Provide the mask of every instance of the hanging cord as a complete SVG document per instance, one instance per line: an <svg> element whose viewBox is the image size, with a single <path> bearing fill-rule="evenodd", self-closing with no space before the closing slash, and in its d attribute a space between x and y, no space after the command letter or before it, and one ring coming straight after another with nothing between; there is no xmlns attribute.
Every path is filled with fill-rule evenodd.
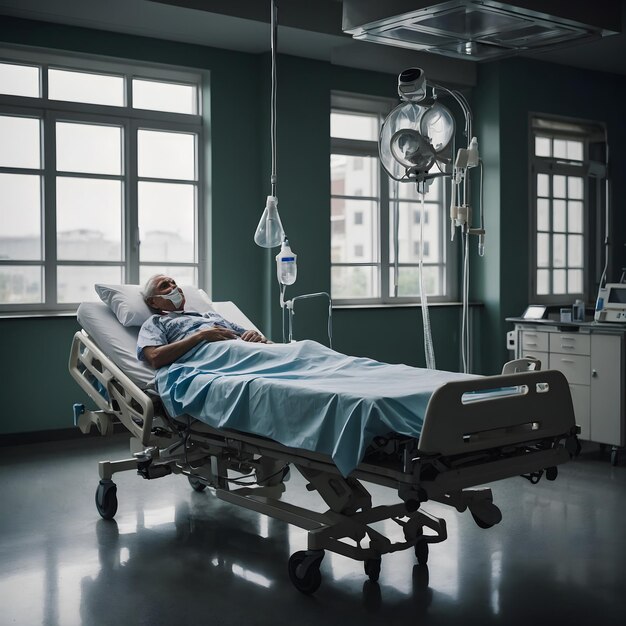
<svg viewBox="0 0 626 626"><path fill-rule="evenodd" d="M277 106L277 8L275 0L271 0L271 101L270 105L271 115L271 158L272 162L271 181L271 195L277 197L277 134L276 130Z"/></svg>
<svg viewBox="0 0 626 626"><path fill-rule="evenodd" d="M465 230L463 233L463 265L462 288L462 331L461 344L463 372L469 373L468 361L469 351L469 309L468 305L469 293L469 233Z"/></svg>
<svg viewBox="0 0 626 626"><path fill-rule="evenodd" d="M604 242L605 260L603 271L600 278L598 288L602 288L607 275L609 260L609 250L610 246L609 231L610 210L609 195L609 155L608 134L605 127L605 148L606 152L605 167L605 238Z"/></svg>
<svg viewBox="0 0 626 626"><path fill-rule="evenodd" d="M398 297L399 267L399 200L398 202L399 195L398 182L394 182L394 192L396 200L394 201L393 206L394 233L393 238L394 266L394 297Z"/></svg>
<svg viewBox="0 0 626 626"><path fill-rule="evenodd" d="M418 271L419 271L419 278L420 296L423 322L424 344L426 364L428 369L436 369L435 357L430 322L427 297L423 281L423 264L424 232L425 210L425 194L423 190L421 194L420 225L420 251Z"/></svg>

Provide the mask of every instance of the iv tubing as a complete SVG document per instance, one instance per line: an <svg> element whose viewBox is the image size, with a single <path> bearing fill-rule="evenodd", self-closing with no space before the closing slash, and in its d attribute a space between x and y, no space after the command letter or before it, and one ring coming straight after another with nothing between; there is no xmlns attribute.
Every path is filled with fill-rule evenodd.
<svg viewBox="0 0 626 626"><path fill-rule="evenodd" d="M462 333L461 342L463 373L469 373L468 364L468 357L470 340L469 337L469 310L468 306L469 292L469 234L466 229L463 234L463 257L462 298L463 302L462 311Z"/></svg>
<svg viewBox="0 0 626 626"><path fill-rule="evenodd" d="M425 194L422 193L420 224L420 248L419 271L419 277L420 295L423 323L424 343L426 363L427 369L436 369L436 365L428 307L427 295L424 289L423 282L423 256L424 230Z"/></svg>
<svg viewBox="0 0 626 626"><path fill-rule="evenodd" d="M277 10L276 1L272 0L271 13L271 153L272 164L271 179L271 195L276 197L277 193L277 137L276 128L277 106L277 96L276 98L277 86L276 57L277 41Z"/></svg>

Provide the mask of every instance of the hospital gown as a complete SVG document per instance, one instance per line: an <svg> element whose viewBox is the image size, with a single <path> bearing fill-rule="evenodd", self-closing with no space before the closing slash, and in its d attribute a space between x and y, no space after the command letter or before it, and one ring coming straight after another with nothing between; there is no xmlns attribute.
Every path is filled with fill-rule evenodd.
<svg viewBox="0 0 626 626"><path fill-rule="evenodd" d="M213 310L202 314L194 312L172 312L162 315L155 314L146 320L140 330L137 343L137 356L139 360L145 361L144 352L144 347L165 345L182 339L204 328L218 326L232 331L239 336L246 331L243 327L227 320Z"/></svg>

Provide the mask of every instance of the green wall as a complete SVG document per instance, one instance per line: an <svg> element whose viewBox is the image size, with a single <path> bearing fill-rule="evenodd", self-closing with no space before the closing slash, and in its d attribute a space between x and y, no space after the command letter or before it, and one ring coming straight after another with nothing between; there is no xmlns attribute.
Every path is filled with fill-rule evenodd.
<svg viewBox="0 0 626 626"><path fill-rule="evenodd" d="M210 219L209 259L211 296L216 300L233 300L275 340L282 339L274 259L277 250L263 251L251 239L270 189L269 98L269 53L253 55L191 45L3 17L0 23L0 41L123 59L172 64L206 71L210 82L206 120L207 186L205 209ZM608 121L617 168L625 159L617 144L625 145L620 103L624 101L624 79L606 75L589 76L576 70L517 60L479 66L479 83L473 94L475 125L485 165L485 201L488 233L486 258L480 260L472 253L472 299L486 306L473 308L475 333L474 358L476 372L497 372L506 357L504 316L518 314L527 302L528 265L527 130L529 110ZM286 296L330 290L329 112L332 89L392 98L396 91L396 76L334 66L329 63L279 55L278 196L282 222L299 259L298 281ZM0 434L64 428L72 426L71 404L84 398L66 370L69 347L78 323L73 318L0 319L0 334L15 359L3 366L2 383L7 390L0 425ZM334 310L334 347L343 352L414 365L424 365L421 313L417 307L371 307ZM438 368L459 370L460 307L432 306L431 317ZM325 341L325 305L321 300L296 305L295 335ZM616 198L624 198L623 182L614 174ZM613 232L625 233L624 215L620 212ZM613 265L624 264L620 238ZM31 381L39 381L44 391L34 393Z"/></svg>
<svg viewBox="0 0 626 626"><path fill-rule="evenodd" d="M476 128L481 144L481 154L485 162L485 200L488 234L488 263L476 265L473 296L485 303L485 312L481 321L480 345L482 350L481 369L484 373L495 373L506 356L504 333L513 327L505 322L505 318L520 315L529 302L529 276L530 208L528 163L529 157L529 118L531 113L547 114L606 123L610 149L610 174L612 191L612 250L609 276L619 281L620 268L626 265L626 217L623 206L626 195L626 183L622 174L626 161L626 129L622 104L626 95L626 77L517 58L479 66L478 85L473 94L477 119ZM596 295L592 293L587 304L592 304Z"/></svg>

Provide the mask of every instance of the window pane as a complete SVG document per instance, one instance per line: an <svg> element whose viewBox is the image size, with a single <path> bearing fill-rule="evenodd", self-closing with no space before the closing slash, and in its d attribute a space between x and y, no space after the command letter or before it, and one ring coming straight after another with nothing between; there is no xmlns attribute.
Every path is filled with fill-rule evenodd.
<svg viewBox="0 0 626 626"><path fill-rule="evenodd" d="M398 297L420 297L421 294L419 286L419 267L398 267ZM431 266L423 266L423 283L425 292L427 296L436 295L444 295L443 288L440 278L441 273L439 267ZM390 296L394 296L394 268L391 266L389 279L390 289Z"/></svg>
<svg viewBox="0 0 626 626"><path fill-rule="evenodd" d="M35 66L0 63L0 93L8 95L12 95L30 97L40 97L40 68Z"/></svg>
<svg viewBox="0 0 626 626"><path fill-rule="evenodd" d="M124 89L124 78L119 76L63 70L51 68L48 73L49 83L48 91L50 100L57 100L116 106L125 106Z"/></svg>
<svg viewBox="0 0 626 626"><path fill-rule="evenodd" d="M122 173L122 127L77 123L57 122L56 126L57 140L57 170L61 171L118 175Z"/></svg>
<svg viewBox="0 0 626 626"><path fill-rule="evenodd" d="M43 302L43 291L42 268L38 266L13 266L5 265L0 267L0 304L20 304L39 303Z"/></svg>
<svg viewBox="0 0 626 626"><path fill-rule="evenodd" d="M0 173L0 241L0 259L38 260L42 259L41 230L41 177L36 175L7 174Z"/></svg>
<svg viewBox="0 0 626 626"><path fill-rule="evenodd" d="M552 230L562 232L566 231L566 202L563 200L553 200L553 226Z"/></svg>
<svg viewBox="0 0 626 626"><path fill-rule="evenodd" d="M553 196L559 198L566 198L566 177L561 175L554 175L553 178Z"/></svg>
<svg viewBox="0 0 626 626"><path fill-rule="evenodd" d="M583 233L583 203L579 201L568 201L568 231L576 233Z"/></svg>
<svg viewBox="0 0 626 626"><path fill-rule="evenodd" d="M197 286L198 282L197 275L197 271L195 267L181 266L168 266L146 265L140 265L140 284L145 285L149 278L157 274L169 276L175 279L178 284L183 285L190 285Z"/></svg>
<svg viewBox="0 0 626 626"><path fill-rule="evenodd" d="M331 194L337 195L378 197L379 162L377 158L371 157L359 157L344 155L331 155Z"/></svg>
<svg viewBox="0 0 626 626"><path fill-rule="evenodd" d="M550 218L549 212L550 208L550 203L548 199L539 198L537 201L537 230L541 231L545 231L549 230Z"/></svg>
<svg viewBox="0 0 626 626"><path fill-rule="evenodd" d="M545 174L537 174L537 196L549 197L549 176Z"/></svg>
<svg viewBox="0 0 626 626"><path fill-rule="evenodd" d="M196 180L195 154L196 134L146 130L138 130L138 174L142 177L188 180Z"/></svg>
<svg viewBox="0 0 626 626"><path fill-rule="evenodd" d="M566 284L566 276L567 272L564 270L554 270L553 275L553 294L562 294L567 293Z"/></svg>
<svg viewBox="0 0 626 626"><path fill-rule="evenodd" d="M550 138L537 136L535 139L535 155L543 157L551 157L551 142Z"/></svg>
<svg viewBox="0 0 626 626"><path fill-rule="evenodd" d="M563 159L567 158L567 141L562 139L556 139L556 137L553 141L553 154L554 158L558 158Z"/></svg>
<svg viewBox="0 0 626 626"><path fill-rule="evenodd" d="M568 198L573 199L583 199L583 178L579 177L568 176Z"/></svg>
<svg viewBox="0 0 626 626"><path fill-rule="evenodd" d="M549 234L537 234L537 267L549 267L550 263L549 248Z"/></svg>
<svg viewBox="0 0 626 626"><path fill-rule="evenodd" d="M362 298L371 298L380 297L378 276L380 271L375 267L335 267L331 267L331 291L334 298L339 299Z"/></svg>
<svg viewBox="0 0 626 626"><path fill-rule="evenodd" d="M365 200L347 200L336 198L331 200L331 212L335 221L342 221L344 225L342 233L334 233L331 237L331 263L346 263L354 261L365 262L377 262L379 257L378 243L377 239L378 227L377 203ZM363 245L363 257L356 259L353 254L355 245ZM357 213L362 213L362 223L358 224L354 221Z"/></svg>
<svg viewBox="0 0 626 626"><path fill-rule="evenodd" d="M58 258L63 260L122 261L122 182L113 180L98 180L81 178L57 177L57 244Z"/></svg>
<svg viewBox="0 0 626 626"><path fill-rule="evenodd" d="M0 120L0 167L32 168L40 169L41 157L40 120L36 118L9 116L1 115Z"/></svg>
<svg viewBox="0 0 626 626"><path fill-rule="evenodd" d="M548 270L541 269L537 271L537 295L546 295L550 293L549 287L550 275L550 271Z"/></svg>
<svg viewBox="0 0 626 626"><path fill-rule="evenodd" d="M568 238L568 261L567 265L571 267L583 267L583 235L570 235Z"/></svg>
<svg viewBox="0 0 626 626"><path fill-rule="evenodd" d="M94 289L94 283L111 283L118 284L122 282L122 268L113 266L58 266L57 271L57 283L58 303L72 303L100 301Z"/></svg>
<svg viewBox="0 0 626 626"><path fill-rule="evenodd" d="M553 235L552 240L553 247L552 251L553 255L553 267L564 267L566 263L565 253L566 243L566 235Z"/></svg>
<svg viewBox="0 0 626 626"><path fill-rule="evenodd" d="M374 114L360 114L331 112L331 136L339 138L353 139L373 141L378 141L379 127L378 116Z"/></svg>
<svg viewBox="0 0 626 626"><path fill-rule="evenodd" d="M421 205L416 203L399 202L399 218L398 239L399 263L414 263L419 262L419 255L416 255L417 245L421 240ZM440 254L440 240L439 212L436 205L425 204L425 220L423 230L424 250L429 249L429 261L438 261ZM390 230L389 249L390 263L395 262L395 254L393 242L394 236L394 201L390 208Z"/></svg>
<svg viewBox="0 0 626 626"><path fill-rule="evenodd" d="M138 79L133 79L133 108L189 114L197 114L197 89L195 85L188 85Z"/></svg>
<svg viewBox="0 0 626 626"><path fill-rule="evenodd" d="M141 236L140 261L179 262L192 262L196 261L195 218L196 194L194 185L143 182L139 182L138 188L139 226Z"/></svg>
<svg viewBox="0 0 626 626"><path fill-rule="evenodd" d="M582 141L577 141L567 140L567 155L568 159L572 160L583 161L583 149L584 145Z"/></svg>
<svg viewBox="0 0 626 626"><path fill-rule="evenodd" d="M568 270L568 293L583 293L583 270Z"/></svg>

